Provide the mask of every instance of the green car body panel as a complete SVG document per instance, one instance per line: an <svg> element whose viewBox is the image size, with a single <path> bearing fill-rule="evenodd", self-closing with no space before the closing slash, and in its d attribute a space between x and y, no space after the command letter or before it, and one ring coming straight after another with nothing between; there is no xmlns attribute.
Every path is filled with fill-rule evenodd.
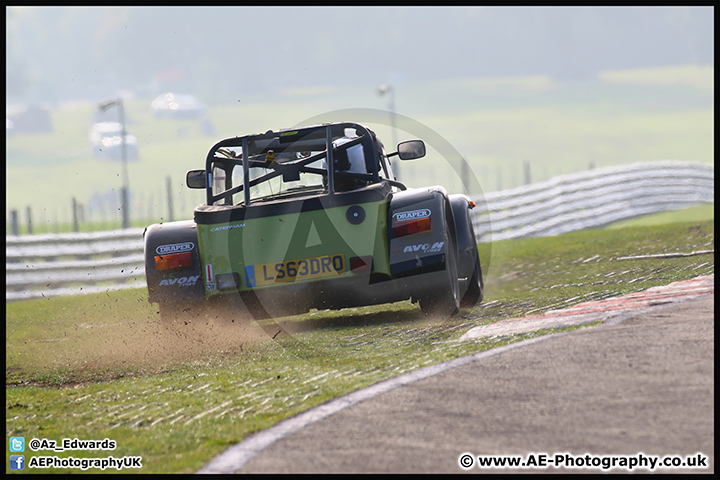
<svg viewBox="0 0 720 480"><path fill-rule="evenodd" d="M387 231L387 200L362 204L366 217L361 224L351 224L347 219L348 206L341 206L304 212L288 213L214 224L198 224L198 240L207 297L222 293L217 284L217 275L237 273L239 278L239 290L243 291L297 282L307 282L352 275L349 264L352 257L373 256L373 271L389 275Z"/></svg>

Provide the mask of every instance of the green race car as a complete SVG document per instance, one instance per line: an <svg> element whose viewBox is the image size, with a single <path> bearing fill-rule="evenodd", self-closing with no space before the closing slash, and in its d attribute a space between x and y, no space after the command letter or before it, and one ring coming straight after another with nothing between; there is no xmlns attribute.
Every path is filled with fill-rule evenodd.
<svg viewBox="0 0 720 480"><path fill-rule="evenodd" d="M206 189L206 203L195 208L193 220L150 225L144 233L147 282L150 302L158 302L161 315L172 321L181 315L223 304L245 309L256 319L298 314L314 309L337 309L410 300L419 304L424 314L445 317L455 314L461 306L471 306L483 300L483 280L470 213L475 204L464 194L448 195L443 186L409 189L395 179L389 158L411 160L425 156L425 144L420 140L401 142L394 153L387 154L375 133L361 124L342 122L269 132L222 140L209 151L204 169L187 172L187 187Z"/></svg>

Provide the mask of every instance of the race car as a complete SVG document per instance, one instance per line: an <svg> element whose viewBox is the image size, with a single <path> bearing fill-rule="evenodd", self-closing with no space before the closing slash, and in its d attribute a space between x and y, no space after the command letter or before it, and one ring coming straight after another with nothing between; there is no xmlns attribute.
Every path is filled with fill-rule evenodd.
<svg viewBox="0 0 720 480"><path fill-rule="evenodd" d="M387 154L382 143L368 127L353 122L339 122L230 138L217 142L208 153L204 169L186 172L187 187L206 190L206 203L195 208L193 220L150 225L144 232L146 275L150 302L157 303L162 317L174 322L178 316L222 304L246 309L255 320L304 313L312 309L338 309L410 300L418 303L423 314L446 318L457 313L460 308L474 305L483 299L483 278L470 211L476 205L464 194L449 195L443 187L408 188L394 176L390 159L411 160L425 156L426 150L423 140L410 140L399 143L395 152Z"/></svg>

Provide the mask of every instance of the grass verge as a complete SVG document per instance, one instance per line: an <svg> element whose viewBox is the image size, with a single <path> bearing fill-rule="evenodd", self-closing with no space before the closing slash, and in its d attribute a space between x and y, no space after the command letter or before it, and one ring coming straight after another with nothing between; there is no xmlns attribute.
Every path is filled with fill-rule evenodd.
<svg viewBox="0 0 720 480"><path fill-rule="evenodd" d="M507 241L479 245L486 278L486 301L446 321L425 320L417 307L407 302L382 306L319 312L274 321L293 335L272 340L257 325L224 321L210 322L193 331L163 328L154 306L147 303L145 291L137 290L19 302L6 304L6 437L44 438L112 439L118 443L115 451L26 452L26 463L35 455L66 457L142 456L142 473L193 473L227 447L258 431L339 395L412 370L552 331L545 331L474 342L453 342L470 328L508 318L639 291L652 287L714 273L714 255L619 261L625 255L714 250L714 221L707 221L579 232L553 237ZM50 469L55 473L73 470Z"/></svg>

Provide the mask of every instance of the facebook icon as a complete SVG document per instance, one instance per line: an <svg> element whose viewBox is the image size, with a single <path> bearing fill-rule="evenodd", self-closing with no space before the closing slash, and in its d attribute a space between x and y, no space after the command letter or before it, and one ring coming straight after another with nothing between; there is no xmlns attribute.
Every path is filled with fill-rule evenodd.
<svg viewBox="0 0 720 480"><path fill-rule="evenodd" d="M13 470L24 470L24 455L11 455L10 458L10 469Z"/></svg>

